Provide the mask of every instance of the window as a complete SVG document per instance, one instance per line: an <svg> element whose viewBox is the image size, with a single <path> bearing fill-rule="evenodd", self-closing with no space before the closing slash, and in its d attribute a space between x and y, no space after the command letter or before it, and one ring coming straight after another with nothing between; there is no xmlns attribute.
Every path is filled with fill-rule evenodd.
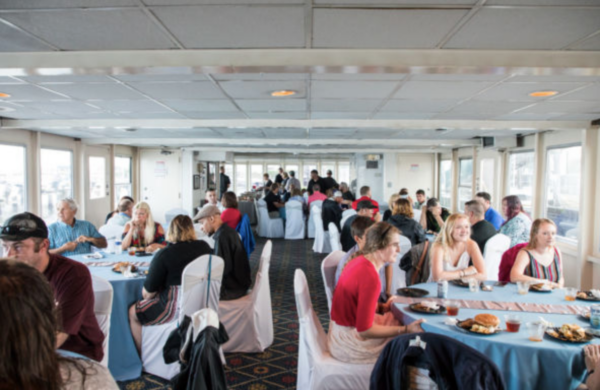
<svg viewBox="0 0 600 390"><path fill-rule="evenodd" d="M473 166L473 159L459 159L459 179L458 198L458 202L457 209L460 211L464 211L464 204L473 198L472 194Z"/></svg>
<svg viewBox="0 0 600 390"><path fill-rule="evenodd" d="M279 175L279 169L280 165L267 165L267 172L265 172L269 174L269 179L274 182L277 175L278 173Z"/></svg>
<svg viewBox="0 0 600 390"><path fill-rule="evenodd" d="M306 162L308 163L304 163L303 168L302 183L303 187L307 187L310 179L311 178L310 173L312 170L316 170L318 168L317 167L316 163L312 162Z"/></svg>
<svg viewBox="0 0 600 390"><path fill-rule="evenodd" d="M534 152L521 152L519 153L513 153L509 156L508 179L508 195L517 195L521 202L525 211L531 215L532 209L532 203L534 171Z"/></svg>
<svg viewBox="0 0 600 390"><path fill-rule="evenodd" d="M227 175L230 179L230 181L233 177L233 164L224 164L225 171L225 175Z"/></svg>
<svg viewBox="0 0 600 390"><path fill-rule="evenodd" d="M261 164L252 164L250 167L250 185L254 188L262 187L263 183L263 165Z"/></svg>
<svg viewBox="0 0 600 390"><path fill-rule="evenodd" d="M339 162L338 165L338 175L337 179L338 183L344 182L350 185L350 163L348 162Z"/></svg>
<svg viewBox="0 0 600 390"><path fill-rule="evenodd" d="M479 186L478 191L482 192L486 192L493 196L494 192L494 182L495 178L494 165L494 159L490 158L480 160L479 182Z"/></svg>
<svg viewBox="0 0 600 390"><path fill-rule="evenodd" d="M440 191L439 200L442 206L446 208L451 208L452 184L452 160L442 160L440 163Z"/></svg>
<svg viewBox="0 0 600 390"><path fill-rule="evenodd" d="M236 171L235 180L235 192L239 195L247 191L248 191L247 174L247 164L236 164L235 167Z"/></svg>
<svg viewBox="0 0 600 390"><path fill-rule="evenodd" d="M89 183L90 187L89 189L90 199L97 199L105 197L105 190L107 186L106 181L106 159L103 157L89 157Z"/></svg>
<svg viewBox="0 0 600 390"><path fill-rule="evenodd" d="M115 176L114 180L115 186L115 204L118 204L119 200L124 196L132 196L132 157L120 157L116 156L115 159Z"/></svg>
<svg viewBox="0 0 600 390"><path fill-rule="evenodd" d="M578 241L579 206L580 200L581 170L581 146L571 146L550 149L547 151L546 172L546 177L545 216L555 222L557 226L557 236L563 237L574 242Z"/></svg>
<svg viewBox="0 0 600 390"><path fill-rule="evenodd" d="M0 224L4 224L4 221L13 215L22 212L26 211L26 172L25 147L21 146L4 145L0 145Z"/></svg>
<svg viewBox="0 0 600 390"><path fill-rule="evenodd" d="M65 198L69 198L73 196L73 160L71 151L47 149L41 149L41 194L42 218L48 223L54 222L56 218L56 208L59 201Z"/></svg>

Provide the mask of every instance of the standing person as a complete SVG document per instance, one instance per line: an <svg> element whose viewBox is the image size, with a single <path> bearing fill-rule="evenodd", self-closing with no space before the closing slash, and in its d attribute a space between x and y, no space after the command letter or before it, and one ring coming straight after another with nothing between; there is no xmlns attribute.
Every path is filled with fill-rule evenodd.
<svg viewBox="0 0 600 390"><path fill-rule="evenodd" d="M271 188L272 184L273 184L272 180L270 180L268 172L263 175L263 190L266 191Z"/></svg>
<svg viewBox="0 0 600 390"><path fill-rule="evenodd" d="M279 166L278 173L275 178L275 183L282 185L284 178L283 174L284 172L283 168Z"/></svg>
<svg viewBox="0 0 600 390"><path fill-rule="evenodd" d="M355 199L354 195L350 190L347 183L341 181L340 186L340 190L342 193L343 200L342 204L342 208L344 209L348 209L352 207L352 203L353 203Z"/></svg>
<svg viewBox="0 0 600 390"><path fill-rule="evenodd" d="M475 199L481 202L484 208L485 216L485 220L491 223L497 231L498 231L504 222L504 220L498 211L497 211L491 207L491 195L486 192L477 192Z"/></svg>
<svg viewBox="0 0 600 390"><path fill-rule="evenodd" d="M435 198L430 198L426 204L426 211L421 213L420 225L428 232L439 233L442 229L446 220L447 220L450 215L450 213L447 209L442 207L439 201Z"/></svg>
<svg viewBox="0 0 600 390"><path fill-rule="evenodd" d="M503 212L507 219L502 225L499 231L499 233L506 235L511 239L510 248L518 244L524 243L529 241L532 222L529 216L525 213L520 200L517 196L513 195L511 196L506 196L502 201Z"/></svg>
<svg viewBox="0 0 600 390"><path fill-rule="evenodd" d="M465 214L469 218L469 222L471 226L471 237L478 245L482 254L484 253L485 245L490 238L498 233L492 224L484 219L484 209L482 203L476 200L472 200L465 203Z"/></svg>
<svg viewBox="0 0 600 390"><path fill-rule="evenodd" d="M547 283L560 288L564 287L564 277L562 263L562 256L559 248L555 246L556 227L555 223L549 219L541 218L534 221L532 225L529 242L527 246L519 251L511 271L510 276L511 282L521 281L535 283Z"/></svg>
<svg viewBox="0 0 600 390"><path fill-rule="evenodd" d="M220 215L218 208L212 206L203 209L196 215L195 220L200 222L202 229L206 234L211 235L215 242L214 250L214 254L220 257L224 260L224 268L221 287L220 300L232 300L240 298L248 293L251 283L251 271L247 253L237 232L222 221Z"/></svg>
<svg viewBox="0 0 600 390"><path fill-rule="evenodd" d="M0 336L0 385L1 389L48 390L117 390L118 387L107 368L92 360L77 358L64 357L56 350L61 334L61 324L52 287L41 273L33 267L14 260L0 259L0 315L2 322Z"/></svg>
<svg viewBox="0 0 600 390"><path fill-rule="evenodd" d="M81 220L77 220L75 216L78 210L78 205L72 198L65 198L58 203L57 210L58 221L49 225L50 254L60 254L67 256L89 253L92 251L92 245L98 248L107 248L107 239L99 233L93 224L87 221Z"/></svg>
<svg viewBox="0 0 600 390"><path fill-rule="evenodd" d="M323 181L328 189L335 189L339 186L338 185L336 181L332 176L332 171L330 170L328 170L326 174L328 175L324 178L323 177Z"/></svg>
<svg viewBox="0 0 600 390"><path fill-rule="evenodd" d="M288 173L290 177L285 187L286 191L291 192L290 186L294 186L295 189L300 190L301 190L301 184L299 180L295 177L296 172L292 170Z"/></svg>
<svg viewBox="0 0 600 390"><path fill-rule="evenodd" d="M166 246L164 230L160 224L154 221L149 205L145 202L140 202L134 206L133 219L125 224L122 242L122 249L126 251L129 247L144 248L146 252L153 252Z"/></svg>
<svg viewBox="0 0 600 390"><path fill-rule="evenodd" d="M311 179L309 180L308 187L307 187L309 195L312 195L314 191L314 186L317 185L319 186L321 193L325 193L328 188L326 184L323 179L319 175L317 170L312 170L311 173Z"/></svg>
<svg viewBox="0 0 600 390"><path fill-rule="evenodd" d="M290 178L289 177L288 173L284 171L282 174L283 180L281 184L280 183L282 191L291 192L287 190L287 183L288 183Z"/></svg>
<svg viewBox="0 0 600 390"><path fill-rule="evenodd" d="M230 178L225 173L225 168L222 164L220 167L220 187L219 200L220 200L225 192L227 192L231 184Z"/></svg>
<svg viewBox="0 0 600 390"><path fill-rule="evenodd" d="M0 236L5 256L27 264L36 269L44 275L52 287L54 294L53 307L58 308L58 323L62 326L58 329L52 329L56 336L53 347L77 353L98 361L102 361L104 353L102 347L104 336L100 329L94 313L94 296L90 271L84 264L49 252L50 243L48 239L48 230L43 220L34 214L26 212L12 216L0 230ZM3 316L1 324L7 320ZM6 298L3 293L0 300ZM29 352L40 352L35 349Z"/></svg>
<svg viewBox="0 0 600 390"><path fill-rule="evenodd" d="M242 218L241 214L238 208L238 201L235 193L228 190L223 196L221 203L224 209L221 215L222 221L234 229L236 229Z"/></svg>
<svg viewBox="0 0 600 390"><path fill-rule="evenodd" d="M342 203L342 195L340 191L336 191L331 198L327 199L323 202L322 209L322 216L323 226L325 231L329 231L329 223L334 223L340 233L342 230L340 224L342 216L341 201Z"/></svg>
<svg viewBox="0 0 600 390"><path fill-rule="evenodd" d="M379 206L378 202L372 199L371 196L371 191L369 186L364 186L360 188L360 193L361 197L355 200L352 204L352 208L358 211L357 208L358 203L362 201L367 200L371 202L375 207L374 215L379 213Z"/></svg>
<svg viewBox="0 0 600 390"><path fill-rule="evenodd" d="M399 236L398 230L385 222L379 222L367 230L366 237L366 242L361 255L349 262L342 273L335 289L332 301L330 328L328 334L328 343L330 352L334 358L346 363L359 364L374 363L388 341L398 335L407 333L422 332L421 324L424 320L417 320L408 325L401 326L390 311L391 299L385 304L378 304L381 288L379 270L387 263L394 263L400 251ZM384 313L383 315L376 314L377 311Z"/></svg>
<svg viewBox="0 0 600 390"><path fill-rule="evenodd" d="M416 197L417 201L415 202L414 203L413 208L419 210L425 205L426 205L427 200L426 195L424 190L420 189L416 192Z"/></svg>

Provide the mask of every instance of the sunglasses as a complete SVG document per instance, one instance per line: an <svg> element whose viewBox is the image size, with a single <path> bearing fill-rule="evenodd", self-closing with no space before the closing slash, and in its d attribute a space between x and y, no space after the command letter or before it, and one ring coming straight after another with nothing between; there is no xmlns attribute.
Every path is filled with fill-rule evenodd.
<svg viewBox="0 0 600 390"><path fill-rule="evenodd" d="M47 235L46 231L40 228L34 228L13 226L9 225L10 226L3 226L0 231L1 235L8 235L10 236L17 235L15 236L27 234L31 237L45 238Z"/></svg>

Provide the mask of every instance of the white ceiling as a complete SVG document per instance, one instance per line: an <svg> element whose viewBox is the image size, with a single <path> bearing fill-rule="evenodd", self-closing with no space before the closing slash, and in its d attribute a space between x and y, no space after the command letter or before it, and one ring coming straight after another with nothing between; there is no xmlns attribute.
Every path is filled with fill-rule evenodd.
<svg viewBox="0 0 600 390"><path fill-rule="evenodd" d="M315 150L341 139L348 143L340 149L425 148L470 145L477 136L513 136L517 127L522 134L553 129L553 122L564 128L582 128L582 124L600 117L600 61L581 52L597 55L600 50L600 0L451 0L443 1L379 0L372 2L353 0L30 0L4 0L0 2L0 91L12 96L0 100L0 113L5 119L3 127L29 128L83 139L87 142L110 142L140 145L200 146L210 148L284 149L301 145ZM263 59L263 66L234 66L225 59L231 53L247 54L248 64ZM307 66L287 54L301 50L317 56L320 62ZM356 62L343 62L342 49L375 66L357 66ZM479 51L481 57L500 59L485 66L468 63ZM199 49L198 55L175 67L178 54ZM296 90L295 96L274 99L269 93L283 89ZM137 57L147 60L146 66L123 66L116 64L124 58L134 63ZM542 90L558 91L556 97L532 98L529 93ZM139 120L154 120L177 128L139 126ZM210 49L223 49L220 65L209 61ZM408 66L395 66L389 54L397 53ZM435 67L422 67L440 52L442 61ZM434 132L445 121L452 125L447 133ZM11 53L19 54L20 69L8 64L16 58ZM573 66L564 67L559 61L573 58ZM266 57L274 56L279 59L268 65ZM34 57L25 52L42 53L43 57ZM138 132L125 132L133 126Z"/></svg>

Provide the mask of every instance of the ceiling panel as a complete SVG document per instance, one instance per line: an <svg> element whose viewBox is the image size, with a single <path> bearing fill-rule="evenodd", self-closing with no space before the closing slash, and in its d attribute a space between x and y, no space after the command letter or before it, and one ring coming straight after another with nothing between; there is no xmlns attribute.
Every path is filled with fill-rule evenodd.
<svg viewBox="0 0 600 390"><path fill-rule="evenodd" d="M252 119L306 119L308 115L304 112L247 112L247 115Z"/></svg>
<svg viewBox="0 0 600 390"><path fill-rule="evenodd" d="M242 129L233 128L229 129L218 129L218 131L228 138L238 139L243 138L265 138L265 135L262 129L256 128L248 128Z"/></svg>
<svg viewBox="0 0 600 390"><path fill-rule="evenodd" d="M245 114L238 111L234 112L182 112L180 113L191 119L247 119L247 116Z"/></svg>
<svg viewBox="0 0 600 390"><path fill-rule="evenodd" d="M526 76L515 76L510 78L510 82L534 82L538 83L557 82L570 82L591 83L600 81L600 76L581 76L559 75L528 75Z"/></svg>
<svg viewBox="0 0 600 390"><path fill-rule="evenodd" d="M495 120L518 121L530 121L547 120L551 120L556 118L562 114L549 113L537 114L533 114L518 112L515 113L499 116L493 119Z"/></svg>
<svg viewBox="0 0 600 390"><path fill-rule="evenodd" d="M573 120L580 121L578 120L589 121L600 120L600 112L593 114L568 114L556 117L556 120L566 120L568 121Z"/></svg>
<svg viewBox="0 0 600 390"><path fill-rule="evenodd" d="M326 4L349 5L380 6L379 5L401 6L404 5L474 5L478 0L377 0L370 2L367 0L314 0L314 4Z"/></svg>
<svg viewBox="0 0 600 390"><path fill-rule="evenodd" d="M173 74L157 73L151 74L127 74L117 75L111 76L121 81L128 82L132 82L136 81L143 82L161 82L165 81L169 82L188 81L208 81L206 76L202 74L194 73Z"/></svg>
<svg viewBox="0 0 600 390"><path fill-rule="evenodd" d="M600 34L597 34L597 35L578 44L570 48L573 50L584 50L599 51L600 49Z"/></svg>
<svg viewBox="0 0 600 390"><path fill-rule="evenodd" d="M489 0L484 4L489 5L500 5L523 6L577 6L575 5L584 6L596 6L600 5L599 0Z"/></svg>
<svg viewBox="0 0 600 390"><path fill-rule="evenodd" d="M557 101L546 101L520 111L518 112L535 114L554 113L587 113L600 112L600 104L596 102L579 102Z"/></svg>
<svg viewBox="0 0 600 390"><path fill-rule="evenodd" d="M135 6L137 5L135 0L24 0L2 0L0 7L2 9L37 9L60 8L83 8L106 7Z"/></svg>
<svg viewBox="0 0 600 390"><path fill-rule="evenodd" d="M36 39L12 27L0 22L0 40L0 52L27 52L48 51L52 51L52 48Z"/></svg>
<svg viewBox="0 0 600 390"><path fill-rule="evenodd" d="M3 14L3 18L40 37L64 50L105 50L166 49L174 48L174 44L165 36L140 9L131 9L74 10L55 12L20 12Z"/></svg>
<svg viewBox="0 0 600 390"><path fill-rule="evenodd" d="M223 99L224 97L220 90L210 82L197 81L197 82L172 82L153 83L131 82L128 84L137 90L157 100L172 99Z"/></svg>
<svg viewBox="0 0 600 390"><path fill-rule="evenodd" d="M352 67L347 67L347 73L336 74L330 73L314 73L309 76L313 80L322 80L345 81L397 81L405 79L407 75L406 74L392 73L351 73L353 72L357 72L357 69Z"/></svg>
<svg viewBox="0 0 600 390"><path fill-rule="evenodd" d="M539 50L556 50L568 45L594 32L599 28L598 23L600 19L600 9L560 8L484 8L474 15L448 42L443 48L456 49L516 50L534 49Z"/></svg>
<svg viewBox="0 0 600 390"><path fill-rule="evenodd" d="M585 101L590 100L595 101L600 103L600 84L595 84L571 93L567 94L563 96L557 96L556 100L583 100Z"/></svg>
<svg viewBox="0 0 600 390"><path fill-rule="evenodd" d="M3 84L25 84L24 82L20 80L13 77L7 76L0 76L0 85ZM0 88L1 90L1 85Z"/></svg>
<svg viewBox="0 0 600 390"><path fill-rule="evenodd" d="M261 99L253 99L249 100L243 99L237 99L236 104L245 111L253 111L257 112L261 111L265 112L270 111L306 111L307 106L305 99L271 99L267 100Z"/></svg>
<svg viewBox="0 0 600 390"><path fill-rule="evenodd" d="M488 87L493 83L486 82L464 81L450 81L446 82L422 81L410 81L403 85L399 91L394 95L394 99L435 99L458 100L468 98Z"/></svg>
<svg viewBox="0 0 600 390"><path fill-rule="evenodd" d="M368 119L370 112L310 112L310 118L313 119L354 119L359 120Z"/></svg>
<svg viewBox="0 0 600 390"><path fill-rule="evenodd" d="M48 133L62 136L66 137L86 139L97 138L101 138L104 136L101 134L95 133L83 130L77 129L55 129L49 128L51 129L43 129L43 131Z"/></svg>
<svg viewBox="0 0 600 390"><path fill-rule="evenodd" d="M313 99L311 102L311 110L323 112L331 111L346 112L346 111L353 112L371 112L381 103L381 99L366 99L346 100L324 99Z"/></svg>
<svg viewBox="0 0 600 390"><path fill-rule="evenodd" d="M89 103L100 108L117 112L137 112L141 113L148 112L156 112L165 111L170 112L168 109L152 101L146 100L106 100L102 101L94 101Z"/></svg>
<svg viewBox="0 0 600 390"><path fill-rule="evenodd" d="M81 102L69 100L65 100L63 101L54 101L36 102L32 102L24 103L25 107L34 109L47 111L52 113L68 115L72 113L88 113L101 111L101 110L91 107Z"/></svg>
<svg viewBox="0 0 600 390"><path fill-rule="evenodd" d="M195 128L191 129L184 129L168 130L168 133L172 136L182 138L225 138L221 134L211 130L212 129L200 128L198 129Z"/></svg>
<svg viewBox="0 0 600 390"><path fill-rule="evenodd" d="M118 114L121 118L138 119L186 119L186 116L177 113L169 112L142 113L136 112L122 112Z"/></svg>
<svg viewBox="0 0 600 390"><path fill-rule="evenodd" d="M9 112L0 112L1 115L6 118L19 119L60 119L64 117L59 115L26 108L20 108L16 110Z"/></svg>
<svg viewBox="0 0 600 390"><path fill-rule="evenodd" d="M545 99L543 98L529 96L530 93L538 91L555 91L559 92L558 98L563 93L585 85L584 83L572 83L568 82L562 83L547 82L543 83L503 83L492 88L474 97L475 100L489 100L498 101L507 100L536 102Z"/></svg>
<svg viewBox="0 0 600 390"><path fill-rule="evenodd" d="M275 139L280 138L286 138L305 139L308 132L304 129L289 128L273 129L268 128L263 130L267 137Z"/></svg>
<svg viewBox="0 0 600 390"><path fill-rule="evenodd" d="M406 113L384 112L380 112L373 117L373 119L390 120L424 120L431 119L439 113Z"/></svg>
<svg viewBox="0 0 600 390"><path fill-rule="evenodd" d="M506 78L508 76L505 74L470 74L460 73L458 74L415 74L411 75L411 81L500 81ZM465 69L460 71L465 71L469 68L463 68Z"/></svg>
<svg viewBox="0 0 600 390"><path fill-rule="evenodd" d="M161 99L160 101L175 110L184 111L210 112L231 111L236 111L236 106L226 99L202 99L198 100L192 99Z"/></svg>
<svg viewBox="0 0 600 390"><path fill-rule="evenodd" d="M45 85L45 88L68 96L77 99L82 99L89 100L93 99L102 100L138 100L145 99L145 97L138 93L122 85L114 83L99 84L55 84Z"/></svg>
<svg viewBox="0 0 600 390"><path fill-rule="evenodd" d="M77 75L68 74L64 75L41 75L21 76L17 77L30 83L40 84L41 85L45 84L64 83L110 83L115 82L108 77L101 75Z"/></svg>
<svg viewBox="0 0 600 390"><path fill-rule="evenodd" d="M493 115L484 113L473 113L475 112L467 113L454 113L451 112L447 113L441 113L436 115L433 119L437 120L441 120L445 119L450 120L487 120L491 119Z"/></svg>
<svg viewBox="0 0 600 390"><path fill-rule="evenodd" d="M353 138L353 135L356 131L356 129L329 129L313 128L315 129L310 129L309 134L309 139L325 139L332 138L349 139Z"/></svg>
<svg viewBox="0 0 600 390"><path fill-rule="evenodd" d="M72 112L68 114L59 114L62 118L69 119L86 119L90 120L97 119L116 119L120 117L112 113L106 112Z"/></svg>
<svg viewBox="0 0 600 390"><path fill-rule="evenodd" d="M313 47L320 48L374 48L421 49L434 48L452 28L468 12L464 10L420 10L408 9L402 10L334 9L314 9L313 14Z"/></svg>
<svg viewBox="0 0 600 390"><path fill-rule="evenodd" d="M268 6L260 7L238 6L189 6L187 7L159 7L151 9L157 16L185 47L189 49L198 48L297 48L305 46L304 21L304 7L284 7Z"/></svg>
<svg viewBox="0 0 600 390"><path fill-rule="evenodd" d="M417 112L429 113L440 112L448 110L457 104L459 101L458 99L454 100L424 100L394 99L388 101L385 106L381 110L381 112L413 113Z"/></svg>
<svg viewBox="0 0 600 390"><path fill-rule="evenodd" d="M1 92L11 95L10 101L14 101L27 100L32 101L49 100L64 99L64 96L47 91L36 86L30 85L10 85L2 85L0 93Z"/></svg>
<svg viewBox="0 0 600 390"><path fill-rule="evenodd" d="M498 102L494 101L482 101L470 100L454 108L449 112L454 113L474 113L498 115L506 114L531 104L531 102L506 102L502 101Z"/></svg>
<svg viewBox="0 0 600 390"><path fill-rule="evenodd" d="M222 0L144 0L145 4L154 6L155 5L162 5L166 6L177 5L221 5L225 2ZM277 5L282 4L304 4L304 0L227 0L226 3L228 4L247 5L256 5L273 4Z"/></svg>
<svg viewBox="0 0 600 390"><path fill-rule="evenodd" d="M211 75L215 80L220 81L241 80L254 81L277 81L300 80L308 80L308 74L300 73L261 73L234 73L212 74Z"/></svg>
<svg viewBox="0 0 600 390"><path fill-rule="evenodd" d="M228 95L235 99L273 99L277 100L300 99L305 97L305 82L301 81L225 81L218 83ZM280 90L291 90L296 92L295 95L288 97L281 97L277 98L271 97L271 92Z"/></svg>
<svg viewBox="0 0 600 390"><path fill-rule="evenodd" d="M398 83L382 81L331 81L315 80L311 82L311 95L313 99L326 98L349 99L384 99L392 92Z"/></svg>

